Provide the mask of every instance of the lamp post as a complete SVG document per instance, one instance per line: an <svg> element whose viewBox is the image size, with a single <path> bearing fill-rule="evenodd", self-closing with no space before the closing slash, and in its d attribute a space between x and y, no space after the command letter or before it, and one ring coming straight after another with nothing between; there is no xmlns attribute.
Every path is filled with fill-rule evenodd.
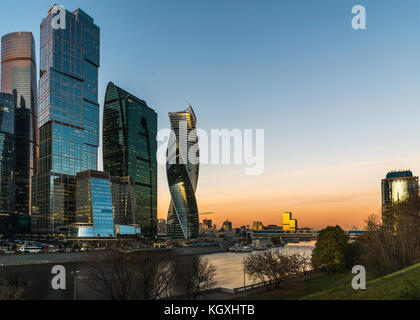
<svg viewBox="0 0 420 320"><path fill-rule="evenodd" d="M243 281L244 285L243 292L244 297L245 297L246 285L246 278L245 263L245 255L243 258Z"/></svg>
<svg viewBox="0 0 420 320"><path fill-rule="evenodd" d="M74 280L74 300L77 300L77 278L79 274L80 271L78 270L74 271L71 271L72 276L73 274Z"/></svg>

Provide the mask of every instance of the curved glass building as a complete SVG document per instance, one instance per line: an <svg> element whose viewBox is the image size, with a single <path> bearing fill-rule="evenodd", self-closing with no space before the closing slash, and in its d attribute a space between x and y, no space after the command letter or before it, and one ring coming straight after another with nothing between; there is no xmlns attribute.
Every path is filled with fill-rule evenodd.
<svg viewBox="0 0 420 320"><path fill-rule="evenodd" d="M167 222L167 233L171 238L186 239L196 238L199 234L199 216L195 193L197 185L199 172L199 158L198 139L196 129L196 117L190 104L186 111L174 112L169 113L169 117L172 131L168 144L166 171L171 197L171 201L169 206Z"/></svg>
<svg viewBox="0 0 420 320"><path fill-rule="evenodd" d="M35 45L33 36L31 32L15 32L3 36L1 40L1 91L11 94L16 94L15 127L15 136L16 140L15 151L15 212L18 218L17 232L29 232L29 217L31 214L31 198L32 178L37 170L38 144L37 137L37 95Z"/></svg>
<svg viewBox="0 0 420 320"><path fill-rule="evenodd" d="M128 176L126 192L131 188L128 184L133 184L135 196L130 198L135 199L136 215L133 222L131 218L129 202L120 206L119 216L115 218L118 224L140 225L142 235L152 236L157 234L157 161L156 157L157 145L156 137L157 133L157 113L147 105L145 101L138 98L110 82L107 87L105 97L103 119L103 163L104 171L109 172L111 176L124 178Z"/></svg>

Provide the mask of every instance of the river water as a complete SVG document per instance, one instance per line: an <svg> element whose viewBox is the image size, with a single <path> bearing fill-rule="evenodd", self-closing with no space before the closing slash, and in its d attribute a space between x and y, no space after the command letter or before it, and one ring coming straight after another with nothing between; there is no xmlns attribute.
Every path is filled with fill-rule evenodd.
<svg viewBox="0 0 420 320"><path fill-rule="evenodd" d="M202 256L208 259L216 268L216 275L217 287L234 288L242 287L244 284L244 277L243 260L245 256L252 254L252 252L245 253L224 252L212 254L204 255ZM310 258L314 247L315 242L300 242L302 243L288 244L286 246L272 249L272 250L276 250L290 254L301 254ZM245 286L254 283L248 276L245 276Z"/></svg>
<svg viewBox="0 0 420 320"><path fill-rule="evenodd" d="M54 290L51 286L51 280L54 275L51 272L53 264L45 264L25 266L0 267L0 279L17 280L22 280L29 283L23 298L30 300L34 299L47 300L57 299L62 300L69 300L74 298L74 281L69 271L79 270L80 274L77 283L77 299L102 299L96 292L91 290L84 280L84 276L87 272L87 268L86 263L80 262L62 263L66 270L66 290ZM243 253L224 252L220 253L201 255L210 261L216 268L216 275L217 287L234 288L243 286L244 282L243 263L243 257L253 253ZM283 247L272 249L281 251L292 254L296 253L310 256L315 242L305 242L296 244L289 244ZM246 285L253 283L247 276L245 280Z"/></svg>

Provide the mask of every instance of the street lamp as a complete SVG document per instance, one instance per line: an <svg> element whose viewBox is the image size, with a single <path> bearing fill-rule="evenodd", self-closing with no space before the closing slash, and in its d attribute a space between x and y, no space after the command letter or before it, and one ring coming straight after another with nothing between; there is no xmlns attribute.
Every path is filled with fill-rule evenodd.
<svg viewBox="0 0 420 320"><path fill-rule="evenodd" d="M243 281L244 283L243 294L245 298L246 284L246 278L245 263L245 255L243 258L243 276L244 274Z"/></svg>
<svg viewBox="0 0 420 320"><path fill-rule="evenodd" d="M78 270L74 271L71 271L72 276L73 274L74 280L74 300L77 300L77 278L79 274L80 271Z"/></svg>

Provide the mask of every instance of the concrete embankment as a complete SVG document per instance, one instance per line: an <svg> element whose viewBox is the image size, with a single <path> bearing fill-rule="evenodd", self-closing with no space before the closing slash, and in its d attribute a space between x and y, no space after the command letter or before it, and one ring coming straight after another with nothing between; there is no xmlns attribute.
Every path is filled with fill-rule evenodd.
<svg viewBox="0 0 420 320"><path fill-rule="evenodd" d="M32 265L41 264L56 264L74 262L81 262L90 261L98 258L97 252L74 252L72 253L49 253L5 254L0 254L0 267ZM228 249L224 247L181 247L172 249L176 255L196 255L216 253L220 252L224 252Z"/></svg>
<svg viewBox="0 0 420 320"><path fill-rule="evenodd" d="M225 252L227 251L227 247L223 247L215 246L213 247L178 247L173 249L176 254L183 255L199 255L216 253Z"/></svg>
<svg viewBox="0 0 420 320"><path fill-rule="evenodd" d="M89 261L98 256L93 252L75 252L73 253L44 253L22 254L4 254L0 255L0 267L13 266L33 265L38 264L54 264L72 262L76 262Z"/></svg>

